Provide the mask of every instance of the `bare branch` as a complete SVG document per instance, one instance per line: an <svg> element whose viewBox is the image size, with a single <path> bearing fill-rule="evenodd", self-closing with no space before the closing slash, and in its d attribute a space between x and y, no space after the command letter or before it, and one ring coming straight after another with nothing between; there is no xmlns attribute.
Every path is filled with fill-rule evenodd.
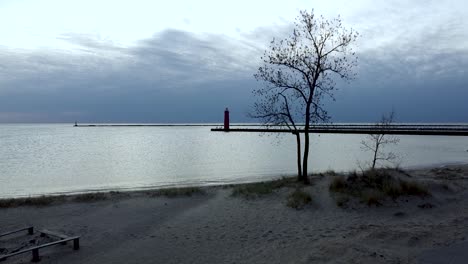
<svg viewBox="0 0 468 264"><path fill-rule="evenodd" d="M323 104L323 97L329 97L334 99L333 92L336 88L335 78L340 78L349 81L353 75L351 71L356 64L357 59L351 47L357 38L357 34L352 30L346 30L342 25L340 17L330 20L315 16L313 12L301 11L296 19L295 28L290 36L281 40L273 39L262 57L263 64L254 75L257 81L262 82L266 85L253 91L259 100L254 104L255 117L261 119L265 125L275 124L287 127L293 132L297 132L299 124L303 124L305 132L304 137L303 174L306 181L307 169L307 161L309 149L309 136L308 131L311 124L321 121L326 122L330 118ZM298 148L300 148L300 137L297 137Z"/></svg>
<svg viewBox="0 0 468 264"><path fill-rule="evenodd" d="M361 149L365 151L370 151L373 155L372 164L371 168L374 169L378 161L391 162L398 158L393 152L384 152L383 149L386 145L395 145L399 143L399 139L393 136L389 136L384 133L379 134L375 134L369 135L367 140L361 142ZM382 128L382 132L394 123L394 111L392 111L387 115L382 115L381 121L374 125Z"/></svg>

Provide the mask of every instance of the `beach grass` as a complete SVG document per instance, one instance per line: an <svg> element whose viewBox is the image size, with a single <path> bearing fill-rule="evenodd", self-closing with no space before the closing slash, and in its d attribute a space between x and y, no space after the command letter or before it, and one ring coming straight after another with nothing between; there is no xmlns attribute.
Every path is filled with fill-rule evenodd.
<svg viewBox="0 0 468 264"><path fill-rule="evenodd" d="M201 195L206 194L205 190L199 187L185 187L181 188L171 188L161 189L152 191L148 191L145 193L151 197L159 197L163 196L171 198L197 195Z"/></svg>
<svg viewBox="0 0 468 264"><path fill-rule="evenodd" d="M360 173L354 172L347 174L339 174L331 171L326 173L332 178L329 188L330 192L340 194L336 199L337 206L344 207L351 197L357 197L364 203L371 205L379 205L381 201L387 197L395 199L401 196L418 196L422 197L430 195L427 187L420 183L415 181L404 180L399 177L394 176L390 170L386 169L379 170L370 170ZM253 199L272 194L277 190L285 187L296 189L288 195L286 203L289 207L300 209L312 201L310 195L303 191L303 184L297 181L295 177L284 177L280 179L262 182L230 185L222 188L230 188L232 197L240 197L248 199ZM23 206L33 206L40 207L67 202L87 203L127 197L132 195L126 192L110 191L112 192L100 192L79 194L67 196L63 195L0 199L0 208L11 208ZM171 198L180 197L187 197L206 194L207 189L203 187L178 187L174 188L169 188L143 191L142 194L151 197L167 197Z"/></svg>
<svg viewBox="0 0 468 264"><path fill-rule="evenodd" d="M0 208L12 208L24 206L45 207L50 205L63 203L68 201L75 202L81 202L85 203L106 200L108 197L107 193L83 193L85 194L69 195L71 196L61 195L46 195L35 197L9 198L4 199L0 199Z"/></svg>
<svg viewBox="0 0 468 264"><path fill-rule="evenodd" d="M110 192L95 192L71 195L47 195L35 197L11 198L0 199L0 208L6 209L7 208L12 208L24 206L28 206L43 207L66 202L85 203L89 203L108 200L111 199L130 197L132 195L127 192L112 191ZM205 194L205 190L198 187L188 187L186 188L173 188L147 191L143 194L153 197L158 197L163 196L168 197L191 196L197 194Z"/></svg>
<svg viewBox="0 0 468 264"><path fill-rule="evenodd" d="M308 204L312 202L312 198L309 193L306 192L298 188L293 192L288 195L287 200L287 206L296 209L301 209Z"/></svg>
<svg viewBox="0 0 468 264"><path fill-rule="evenodd" d="M241 197L249 199L271 194L277 189L285 187L290 187L295 186L300 183L298 183L295 178L291 177L284 177L280 179L264 182L255 183L241 184L233 186L232 193L231 195L235 197Z"/></svg>
<svg viewBox="0 0 468 264"><path fill-rule="evenodd" d="M105 200L109 198L107 194L108 193L97 192L99 193L86 193L73 196L72 200L75 202L82 202L84 203L93 202Z"/></svg>
<svg viewBox="0 0 468 264"><path fill-rule="evenodd" d="M34 197L14 198L0 199L0 208L11 208L23 206L28 206L41 207L50 205L54 203L60 202L65 200L65 196L61 195L62 196L44 196Z"/></svg>
<svg viewBox="0 0 468 264"><path fill-rule="evenodd" d="M12 208L24 206L28 206L43 207L66 202L85 203L89 203L108 200L109 199L127 198L133 195L129 192L111 191L109 192L94 192L70 195L45 195L36 197L8 198L0 199L0 209ZM206 191L202 188L196 187L189 187L185 188L173 188L145 191L144 194L151 197L158 197L163 196L168 197L191 196L197 194L205 194ZM140 191L134 192L139 193Z"/></svg>
<svg viewBox="0 0 468 264"><path fill-rule="evenodd" d="M355 172L345 176L341 175L333 178L329 186L329 191L359 198L364 203L371 205L381 205L381 201L388 197L394 199L403 196L417 196L422 197L431 195L428 188L419 182L406 180L394 174L403 174L397 170L381 169L376 169L374 170L368 170L364 171L360 174ZM343 201L337 202L337 206L343 206Z"/></svg>
<svg viewBox="0 0 468 264"><path fill-rule="evenodd" d="M329 169L322 174L329 176L334 176L338 174L334 171L335 170L330 169Z"/></svg>
<svg viewBox="0 0 468 264"><path fill-rule="evenodd" d="M381 202L385 197L381 192L377 190L367 189L360 193L360 197L361 201L369 206L376 205L374 206L378 206L382 205Z"/></svg>
<svg viewBox="0 0 468 264"><path fill-rule="evenodd" d="M335 177L333 178L329 187L330 190L334 192L340 192L344 191L347 185L346 186L346 181L345 177L340 175L340 176Z"/></svg>

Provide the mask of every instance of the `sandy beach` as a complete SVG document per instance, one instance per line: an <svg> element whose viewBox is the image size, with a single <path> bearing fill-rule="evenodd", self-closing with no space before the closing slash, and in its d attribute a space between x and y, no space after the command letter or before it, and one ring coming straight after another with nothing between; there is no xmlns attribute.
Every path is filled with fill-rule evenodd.
<svg viewBox="0 0 468 264"><path fill-rule="evenodd" d="M288 207L286 203L288 194L295 190L293 186L276 189L273 193L250 199L232 196L234 186L224 187L203 187L205 193L188 196L169 197L161 196L153 197L142 192L111 194L108 199L84 202L65 202L42 206L24 206L0 209L0 233L32 224L37 229L44 228L69 235L81 235L81 249L75 252L70 245L49 247L40 251L41 263L421 263L421 256L432 250L444 248L463 242L468 234L468 164L406 171L407 177L422 183L427 187L432 195L426 197L408 196L387 200L378 206L355 202L342 207L338 206L335 195L329 191L330 182L336 175L323 174L313 176L311 185L302 189L311 195L312 202L299 210ZM32 238L24 232L16 236L0 238L0 250L6 252L27 244ZM31 253L9 258L5 263L30 263Z"/></svg>

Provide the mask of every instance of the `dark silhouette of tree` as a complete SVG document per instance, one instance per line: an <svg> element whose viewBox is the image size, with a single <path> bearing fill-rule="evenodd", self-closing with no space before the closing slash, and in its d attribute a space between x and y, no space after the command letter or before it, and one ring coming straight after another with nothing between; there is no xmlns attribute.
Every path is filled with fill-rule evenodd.
<svg viewBox="0 0 468 264"><path fill-rule="evenodd" d="M263 64L254 76L266 85L253 91L257 99L251 116L261 119L265 126L281 126L289 129L296 136L297 152L298 180L308 184L309 129L311 124L329 121L329 116L323 105L323 97L330 96L334 101L333 92L336 87L336 79L340 78L347 81L352 80L355 76L353 69L357 63L357 57L351 47L359 35L354 30L343 28L340 17L328 21L322 17L316 17L313 12L301 11L296 20L294 30L290 36L278 41L274 38L262 57ZM304 130L304 148L301 167L301 143L300 130Z"/></svg>
<svg viewBox="0 0 468 264"><path fill-rule="evenodd" d="M386 145L392 144L395 145L399 143L399 138L392 136L386 135L384 132L379 134L374 134L368 135L368 139L361 141L361 149L365 151L369 151L373 153L373 156L371 165L371 169L374 170L378 162L392 162L397 159L396 153L390 152L384 152L383 149ZM385 131L393 124L395 115L393 111L386 115L382 115L380 122L376 123L375 126L379 127L381 131Z"/></svg>

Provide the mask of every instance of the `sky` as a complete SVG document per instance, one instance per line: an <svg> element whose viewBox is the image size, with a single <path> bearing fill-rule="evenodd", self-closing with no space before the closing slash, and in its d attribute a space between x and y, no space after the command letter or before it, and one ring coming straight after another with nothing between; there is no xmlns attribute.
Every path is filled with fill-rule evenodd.
<svg viewBox="0 0 468 264"><path fill-rule="evenodd" d="M399 122L468 122L468 19L464 11L468 10L468 2L463 0L425 1L317 0L268 1L264 0L211 1L91 0L0 0L0 123L19 122L107 122L162 123L222 122L224 108L229 106L232 122L252 122L247 116L255 99L251 91L261 84L252 77L260 65L260 58L272 38L283 38L292 32L294 20L303 8L329 19L341 16L345 27L355 29L360 35L355 48L359 57L356 80L348 84L339 83L335 101L326 104L334 122L371 122L379 120L382 114L394 110Z"/></svg>

